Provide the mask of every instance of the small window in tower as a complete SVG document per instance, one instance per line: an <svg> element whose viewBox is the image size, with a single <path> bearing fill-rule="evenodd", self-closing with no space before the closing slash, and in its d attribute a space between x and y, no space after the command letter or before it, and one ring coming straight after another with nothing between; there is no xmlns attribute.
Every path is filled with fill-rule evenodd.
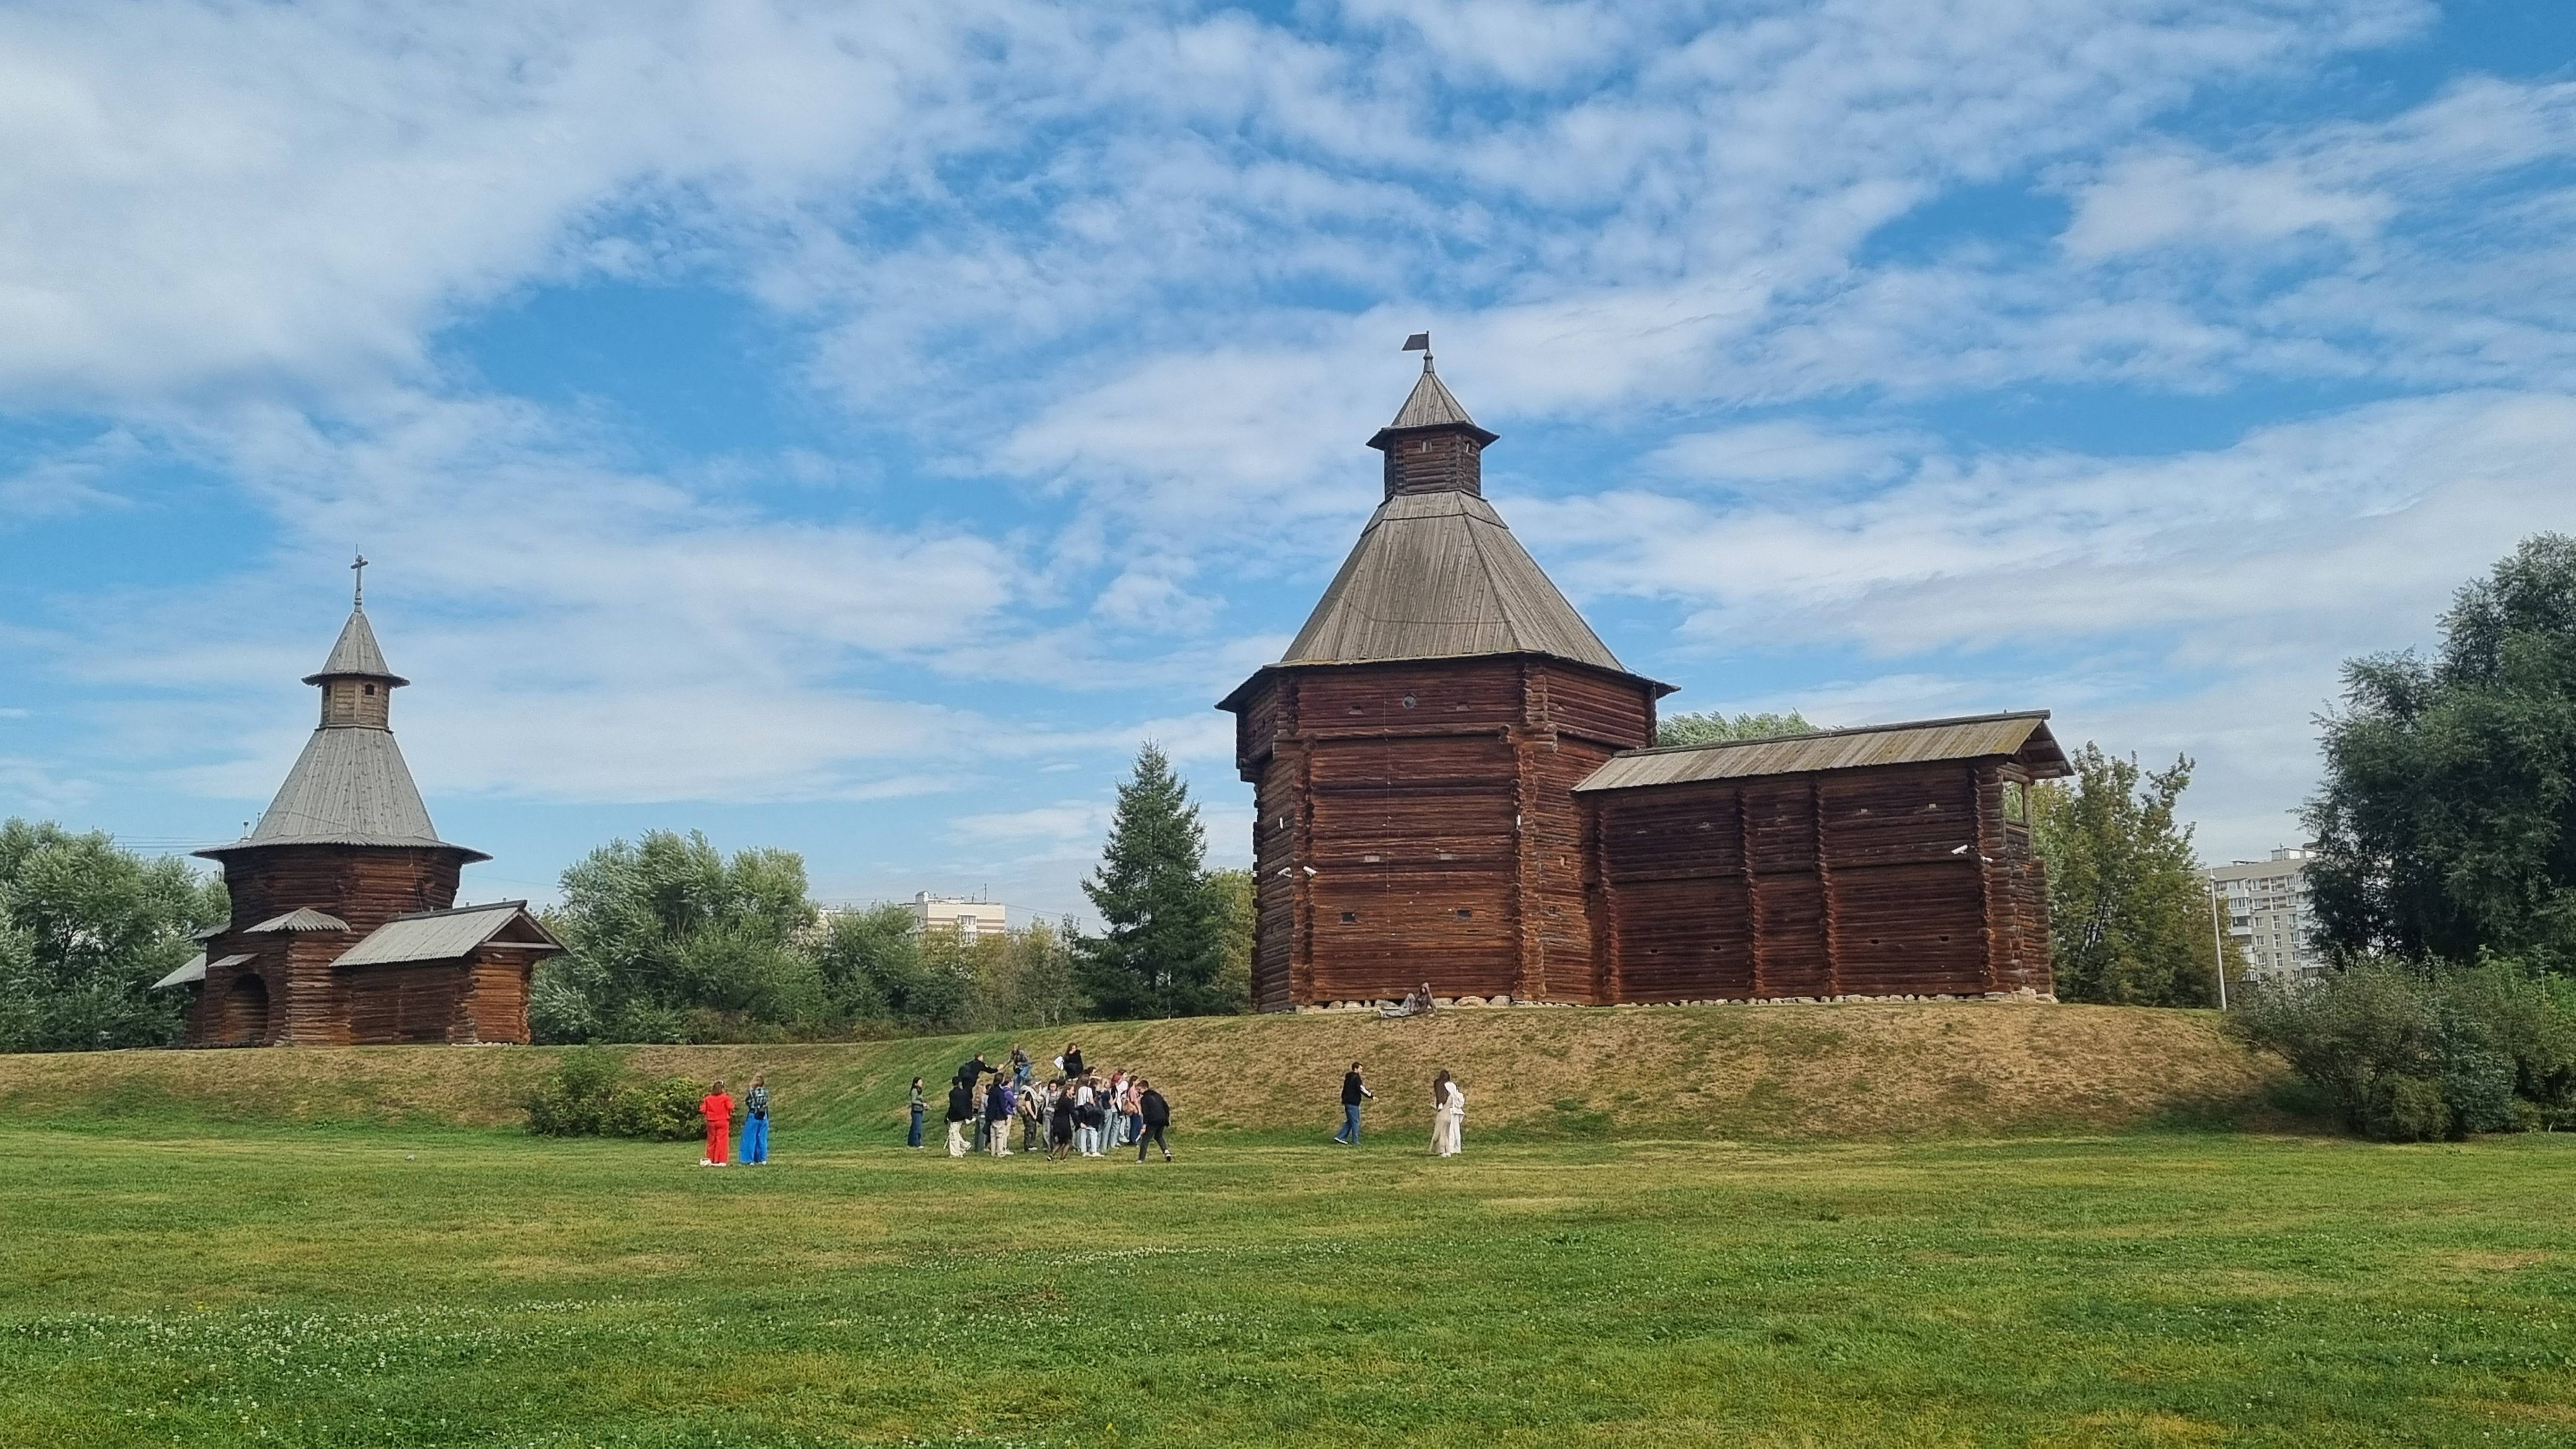
<svg viewBox="0 0 2576 1449"><path fill-rule="evenodd" d="M1457 919L1464 920L1472 919L1473 913L1472 908L1458 908L1455 913Z"/></svg>
<svg viewBox="0 0 2576 1449"><path fill-rule="evenodd" d="M1355 924L1357 919L1356 912L1350 911L1345 911L1341 913L1341 922L1344 924Z"/></svg>
<svg viewBox="0 0 2576 1449"><path fill-rule="evenodd" d="M374 696L376 692L376 686L371 683L362 685L363 694L370 697Z"/></svg>
<svg viewBox="0 0 2576 1449"><path fill-rule="evenodd" d="M2003 785L2003 806L2005 818L2010 822L2023 823L2027 821L2027 800L2023 785L2016 781L2006 781Z"/></svg>
<svg viewBox="0 0 2576 1449"><path fill-rule="evenodd" d="M1416 707L1417 701L1415 696L1408 694L1402 698L1401 703L1402 707L1409 710Z"/></svg>

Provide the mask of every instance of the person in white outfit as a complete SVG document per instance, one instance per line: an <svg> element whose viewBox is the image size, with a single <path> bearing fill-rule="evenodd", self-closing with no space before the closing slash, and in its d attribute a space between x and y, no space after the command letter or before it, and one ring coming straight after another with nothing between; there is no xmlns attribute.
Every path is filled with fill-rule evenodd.
<svg viewBox="0 0 2576 1449"><path fill-rule="evenodd" d="M1444 1069L1435 1076L1432 1092L1433 1102L1431 1148L1435 1156L1445 1157L1454 1154L1457 1128L1463 1108L1463 1091L1448 1070Z"/></svg>

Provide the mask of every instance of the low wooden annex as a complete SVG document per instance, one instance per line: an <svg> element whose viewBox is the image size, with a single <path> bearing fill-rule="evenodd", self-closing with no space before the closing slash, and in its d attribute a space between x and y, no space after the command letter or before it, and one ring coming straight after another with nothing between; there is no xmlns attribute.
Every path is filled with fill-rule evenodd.
<svg viewBox="0 0 2576 1449"><path fill-rule="evenodd" d="M2029 785L2070 771L2040 712L1920 722L1764 740L1634 751L1616 757L1574 788L1585 807L1593 924L1607 970L1597 996L1620 1001L2050 992L2045 886L2030 840Z"/></svg>
<svg viewBox="0 0 2576 1449"><path fill-rule="evenodd" d="M231 903L230 922L207 937L203 953L156 984L191 992L184 1039L194 1046L526 1042L528 989L535 961L562 948L520 901L454 908L463 865L489 857L439 839L389 727L390 691L409 683L388 669L361 605L354 608L322 670L304 680L322 691L322 720L265 814L243 840L197 853L221 863Z"/></svg>
<svg viewBox="0 0 2576 1449"><path fill-rule="evenodd" d="M2044 882L2029 848L2026 789L2066 769L2040 713L1912 723L1723 746L1654 749L1656 702L1672 688L1627 670L1549 580L1482 493L1481 454L1498 436L1474 424L1425 357L1423 373L1393 422L1368 442L1383 454L1384 499L1290 648L1219 702L1236 716L1238 772L1256 791L1254 999L1262 1011L1394 1001L1428 983L1438 997L1576 1003L2051 990Z"/></svg>

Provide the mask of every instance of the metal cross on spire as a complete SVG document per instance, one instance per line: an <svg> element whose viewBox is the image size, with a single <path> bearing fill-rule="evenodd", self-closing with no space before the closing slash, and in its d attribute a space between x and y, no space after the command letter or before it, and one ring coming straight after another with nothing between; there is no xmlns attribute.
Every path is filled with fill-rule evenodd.
<svg viewBox="0 0 2576 1449"><path fill-rule="evenodd" d="M357 553L351 566L355 579L353 590L353 608L363 608L363 570L370 563L361 553Z"/></svg>
<svg viewBox="0 0 2576 1449"><path fill-rule="evenodd" d="M1430 334L1425 331L1409 335L1400 350L1409 351L1419 350L1424 353L1424 369L1427 373L1433 370L1433 361L1430 342Z"/></svg>

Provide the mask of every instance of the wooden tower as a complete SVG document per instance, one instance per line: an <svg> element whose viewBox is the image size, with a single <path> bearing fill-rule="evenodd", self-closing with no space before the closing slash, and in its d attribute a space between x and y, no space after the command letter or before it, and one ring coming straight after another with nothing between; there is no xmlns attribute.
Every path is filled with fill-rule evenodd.
<svg viewBox="0 0 2576 1449"><path fill-rule="evenodd" d="M1264 1011L1337 1001L1397 999L1427 980L1438 995L1588 1002L1601 999L1602 973L1586 911L1583 819L1573 788L1618 752L1652 744L1655 701L1671 689L1627 671L1555 588L1481 493L1481 454L1498 436L1476 424L1441 381L1426 350L1423 373L1394 420L1368 441L1383 454L1384 500L1283 659L1257 672L1218 706L1237 715L1238 770L1257 793L1255 1003Z"/></svg>
<svg viewBox="0 0 2576 1449"><path fill-rule="evenodd" d="M401 1041L525 1041L528 975L538 955L561 949L518 901L452 911L463 865L490 857L439 839L389 726L390 692L409 683L388 669L359 596L323 668L303 680L321 690L321 721L266 812L243 840L196 853L221 863L230 897L230 924L207 940L205 953L160 984L193 987L186 1037L191 1045L335 1044Z"/></svg>

